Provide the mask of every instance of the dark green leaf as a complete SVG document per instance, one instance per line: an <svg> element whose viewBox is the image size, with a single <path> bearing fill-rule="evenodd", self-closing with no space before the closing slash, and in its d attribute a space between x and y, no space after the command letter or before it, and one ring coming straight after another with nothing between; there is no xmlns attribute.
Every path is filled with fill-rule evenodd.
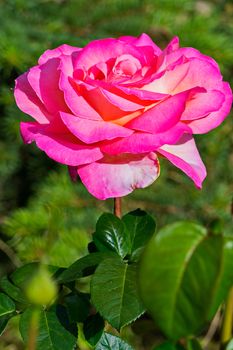
<svg viewBox="0 0 233 350"><path fill-rule="evenodd" d="M7 315L7 316L0 317L0 336L2 335L7 325L7 324L11 317L11 315Z"/></svg>
<svg viewBox="0 0 233 350"><path fill-rule="evenodd" d="M188 339L187 342L187 347L186 345L187 350L202 350L202 348L198 340L194 338L192 339Z"/></svg>
<svg viewBox="0 0 233 350"><path fill-rule="evenodd" d="M133 350L133 348L120 338L111 334L107 333L103 333L103 334L95 349L96 350Z"/></svg>
<svg viewBox="0 0 233 350"><path fill-rule="evenodd" d="M144 211L138 209L125 215L121 220L125 223L126 229L130 238L130 249L129 253L131 256L131 260L137 260L142 250L146 244L152 236L155 231L156 225L154 219L148 214Z"/></svg>
<svg viewBox="0 0 233 350"><path fill-rule="evenodd" d="M71 282L79 278L87 276L93 274L97 265L102 261L107 258L114 255L111 253L95 252L97 253L92 253L84 257L79 259L75 262L63 272L61 273L57 279L58 284L59 283L64 283Z"/></svg>
<svg viewBox="0 0 233 350"><path fill-rule="evenodd" d="M170 338L175 340L197 332L214 313L227 290L221 290L220 282L226 285L231 284L233 271L232 265L233 255L232 245L228 245L227 256L225 254L225 243L224 238L220 235L208 236L206 230L202 227L191 223L181 222L166 227L149 243L142 257L139 276L141 295L148 310L152 315L160 329Z"/></svg>
<svg viewBox="0 0 233 350"><path fill-rule="evenodd" d="M100 314L114 327L118 329L136 319L144 312L144 308L138 295L137 289L136 270L136 264L129 265L125 263L119 258L110 258L103 261L96 270L91 282L91 298L94 305Z"/></svg>
<svg viewBox="0 0 233 350"><path fill-rule="evenodd" d="M171 342L167 341L155 347L153 350L186 350L179 344L175 344Z"/></svg>
<svg viewBox="0 0 233 350"><path fill-rule="evenodd" d="M36 350L46 350L44 349L57 350L64 349L69 350L73 350L76 343L76 337L66 330L61 324L54 310L47 311L43 310L39 310L39 323L37 340L36 345ZM22 315L20 319L20 332L25 343L27 343L28 337L28 331L30 327L30 323L34 313L36 309L28 308Z"/></svg>
<svg viewBox="0 0 233 350"><path fill-rule="evenodd" d="M90 310L90 304L89 299L87 294L81 293L71 293L65 297L65 303L68 313L69 318L71 323L84 322L88 315Z"/></svg>
<svg viewBox="0 0 233 350"><path fill-rule="evenodd" d="M15 312L15 303L6 295L2 293L0 293L0 317L4 316L13 312L14 310Z"/></svg>
<svg viewBox="0 0 233 350"><path fill-rule="evenodd" d="M29 263L17 269L10 275L10 279L17 287L24 288L26 283L31 279L34 274L38 272L38 268L42 265L38 262L32 262L34 263ZM53 275L60 269L59 267L48 265L46 265L46 270Z"/></svg>
<svg viewBox="0 0 233 350"><path fill-rule="evenodd" d="M109 213L105 213L98 219L96 227L96 231L93 236L93 239L96 246L100 251L107 251L109 250L115 252L123 258L128 254L130 241L129 240L129 236L125 229L124 223L120 219L114 215Z"/></svg>
<svg viewBox="0 0 233 350"><path fill-rule="evenodd" d="M104 329L105 324L103 319L97 312L97 314L89 316L85 321L83 325L83 331L85 338L88 342L90 345L95 346L101 337Z"/></svg>
<svg viewBox="0 0 233 350"><path fill-rule="evenodd" d="M8 279L7 276L4 276L0 281L0 285L1 289L13 299L18 302L27 304L28 303L24 296L23 292L20 289L20 288L11 283Z"/></svg>

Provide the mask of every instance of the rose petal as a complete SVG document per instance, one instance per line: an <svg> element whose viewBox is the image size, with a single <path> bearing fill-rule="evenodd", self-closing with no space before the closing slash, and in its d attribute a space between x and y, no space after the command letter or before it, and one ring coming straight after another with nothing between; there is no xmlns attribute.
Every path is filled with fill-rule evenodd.
<svg viewBox="0 0 233 350"><path fill-rule="evenodd" d="M45 107L41 102L35 92L30 85L28 81L28 72L23 74L16 79L16 83L14 91L14 96L18 107L25 113L31 116L37 121L40 123L45 124L49 122L52 118L52 117Z"/></svg>
<svg viewBox="0 0 233 350"><path fill-rule="evenodd" d="M78 167L78 173L82 181L90 193L97 198L103 200L108 198L125 196L133 191L134 189L147 187L155 181L159 175L159 165L157 157L153 152L148 154L140 155L132 155L128 154L115 157L105 157L101 160L97 162L80 167Z"/></svg>
<svg viewBox="0 0 233 350"><path fill-rule="evenodd" d="M60 111L70 111L65 103L63 92L59 88L60 71L58 69L60 62L59 58L53 58L48 60L44 65L36 66L30 69L28 75L28 80L31 86L38 96L43 104L45 105L47 110L52 114L56 114Z"/></svg>
<svg viewBox="0 0 233 350"><path fill-rule="evenodd" d="M106 38L108 39L95 40L86 45L80 53L77 58L75 65L75 69L80 68L85 68L86 71L93 66L100 62L107 62L111 59L119 57L124 54L128 54L135 58L139 59L139 61L144 65L145 59L136 46L129 45L119 40L111 38Z"/></svg>
<svg viewBox="0 0 233 350"><path fill-rule="evenodd" d="M157 55L161 54L162 50L157 46L147 34L143 33L138 37L126 36L119 37L121 38L118 39L127 43L140 47L148 46L153 48L155 55Z"/></svg>
<svg viewBox="0 0 233 350"><path fill-rule="evenodd" d="M61 135L52 133L47 131L45 126L39 124L35 122L29 122L27 123L23 122L19 124L22 137L25 143L30 143L34 141L36 142L37 147L44 151L49 157L58 162L64 164L68 165L73 166L84 164L95 161L102 158L102 154L99 148L94 146L89 146L84 144L73 136L69 134L63 134Z"/></svg>
<svg viewBox="0 0 233 350"><path fill-rule="evenodd" d="M191 121L188 125L192 129L193 133L200 134L206 133L219 126L228 115L231 109L232 105L232 93L231 88L229 84L223 81L222 86L222 91L225 96L225 100L219 110L211 113L207 116L203 118L196 120Z"/></svg>
<svg viewBox="0 0 233 350"><path fill-rule="evenodd" d="M61 117L63 121L72 134L78 137L82 141L89 144L90 143L98 142L104 140L110 140L119 137L126 137L132 134L134 132L131 130L126 128L110 122L101 121L97 121L85 119L66 113L61 113Z"/></svg>
<svg viewBox="0 0 233 350"><path fill-rule="evenodd" d="M158 152L168 159L172 164L179 168L188 176L192 179L197 187L200 188L202 187L202 183L206 176L206 169L204 164L201 159L194 140L191 135L185 134L176 145L165 145L160 148Z"/></svg>
<svg viewBox="0 0 233 350"><path fill-rule="evenodd" d="M102 143L101 147L101 151L110 155L115 155L123 153L129 153L136 154L156 151L160 147L165 144L173 144L177 142L185 132L191 132L191 129L187 125L179 122L176 126L163 133L159 133L154 135L149 133L137 132L134 133L128 137L110 141Z"/></svg>
<svg viewBox="0 0 233 350"><path fill-rule="evenodd" d="M161 102L156 105L145 112L140 116L132 120L124 126L132 129L154 133L159 133L164 132L178 123L185 108L186 100L190 92L186 91L179 94L172 96Z"/></svg>
<svg viewBox="0 0 233 350"><path fill-rule="evenodd" d="M38 62L40 65L46 63L49 59L59 57L62 55L72 55L72 53L77 52L77 53L81 51L83 49L81 48L75 47L65 44L62 45L54 49L48 50L45 51L40 57Z"/></svg>
<svg viewBox="0 0 233 350"><path fill-rule="evenodd" d="M202 117L206 115L211 112L219 110L223 103L225 99L224 94L219 91L215 90L214 90L206 92L198 93L197 93L189 100L188 100L184 111L182 115L181 120L188 120L186 121L197 119Z"/></svg>

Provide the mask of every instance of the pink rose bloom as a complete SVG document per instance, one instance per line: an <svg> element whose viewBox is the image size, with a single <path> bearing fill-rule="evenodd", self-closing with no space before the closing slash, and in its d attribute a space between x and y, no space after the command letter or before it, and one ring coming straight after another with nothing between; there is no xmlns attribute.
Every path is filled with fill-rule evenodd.
<svg viewBox="0 0 233 350"><path fill-rule="evenodd" d="M27 114L33 117L35 122L21 122L21 133L25 143L33 142L51 158L69 167L72 178L79 176L90 193L100 199L124 196L138 188L144 188L156 180L160 172L158 156L163 156L189 176L199 189L206 175L206 170L198 152L192 135L206 133L218 126L225 118L231 109L232 95L229 84L223 81L218 65L213 59L192 48L179 48L179 39L175 37L163 51L144 33L138 38L128 36L117 39L111 38L93 41L83 48L79 48L63 45L53 50L47 50L40 58L38 64L22 75L16 80L15 97L18 107Z"/></svg>

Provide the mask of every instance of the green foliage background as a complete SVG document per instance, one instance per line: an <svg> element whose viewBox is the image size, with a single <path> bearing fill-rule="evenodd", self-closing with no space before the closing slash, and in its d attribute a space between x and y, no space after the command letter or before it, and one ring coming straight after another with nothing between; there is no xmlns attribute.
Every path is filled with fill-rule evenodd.
<svg viewBox="0 0 233 350"><path fill-rule="evenodd" d="M231 0L216 0L208 1L182 0L176 1L166 0L0 0L0 169L0 275L12 269L14 264L41 259L49 263L67 266L84 253L97 218L105 210L111 210L112 201L100 202L91 197L81 183L74 184L70 181L66 168L51 161L33 145L27 146L23 145L19 133L19 121L29 119L16 108L13 96L14 79L37 62L39 55L45 50L64 43L82 47L91 40L104 37L126 35L138 35L143 32L148 33L159 46L164 47L174 35L179 35L182 46L191 46L215 58L220 65L225 80L233 82L233 4ZM161 176L152 186L144 190L138 190L124 200L124 211L142 207L157 217L159 226L180 219L193 219L217 230L232 231L230 209L233 187L233 123L231 115L219 128L206 135L196 137L200 152L207 167L208 175L202 191L198 191L187 177L165 160L161 160Z"/></svg>

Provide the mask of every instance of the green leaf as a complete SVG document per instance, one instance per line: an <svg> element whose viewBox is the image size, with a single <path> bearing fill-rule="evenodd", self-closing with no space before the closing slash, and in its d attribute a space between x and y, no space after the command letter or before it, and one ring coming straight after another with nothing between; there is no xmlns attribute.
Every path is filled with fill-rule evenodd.
<svg viewBox="0 0 233 350"><path fill-rule="evenodd" d="M0 293L0 317L4 316L11 313L15 311L15 303L6 295L2 293Z"/></svg>
<svg viewBox="0 0 233 350"><path fill-rule="evenodd" d="M107 333L103 333L103 334L95 349L96 350L133 350L133 348L120 338L111 334Z"/></svg>
<svg viewBox="0 0 233 350"><path fill-rule="evenodd" d="M7 316L0 317L0 336L2 335L7 325L7 324L11 317L11 315L5 315Z"/></svg>
<svg viewBox="0 0 233 350"><path fill-rule="evenodd" d="M202 348L198 340L194 338L190 339L188 339L186 348L188 349L186 350L202 350Z"/></svg>
<svg viewBox="0 0 233 350"><path fill-rule="evenodd" d="M105 213L98 219L96 227L96 231L93 236L93 240L95 244L99 251L111 251L115 252L123 258L126 256L129 250L129 236L125 229L124 223L120 219L114 215L109 213Z"/></svg>
<svg viewBox="0 0 233 350"><path fill-rule="evenodd" d="M122 221L124 222L127 231L130 238L130 249L129 253L131 256L131 260L137 260L142 250L152 236L155 231L156 225L154 219L148 214L144 211L138 209L123 216Z"/></svg>
<svg viewBox="0 0 233 350"><path fill-rule="evenodd" d="M176 340L182 337L198 332L205 323L216 311L227 290L222 290L220 283L227 285L231 284L233 280L233 271L232 267L233 253L232 245L227 245L228 249L226 254L226 247L225 238L220 235L208 236L206 230L201 226L186 222L181 222L175 224L166 226L150 242L146 248L141 261L139 275L139 279L141 294L143 300L148 310L152 315L156 323L165 334L170 338Z"/></svg>
<svg viewBox="0 0 233 350"><path fill-rule="evenodd" d="M27 304L28 303L24 296L24 295L20 288L11 283L8 279L7 276L4 276L0 281L0 285L1 289L13 299L18 302L21 303Z"/></svg>
<svg viewBox="0 0 233 350"><path fill-rule="evenodd" d="M72 323L83 322L85 321L90 311L90 304L89 299L87 294L81 293L71 293L66 296L64 300L67 310L70 322Z"/></svg>
<svg viewBox="0 0 233 350"><path fill-rule="evenodd" d="M75 281L76 279L84 277L93 274L97 265L102 261L107 258L113 256L113 253L109 253L97 252L96 253L92 253L86 256L79 259L58 276L57 281L59 283L65 283Z"/></svg>
<svg viewBox="0 0 233 350"><path fill-rule="evenodd" d="M233 236L228 236L223 238L221 264L219 267L219 272L218 277L213 288L213 294L212 298L211 307L208 314L208 319L211 320L216 312L216 311L219 306L226 298L229 290L233 285Z"/></svg>
<svg viewBox="0 0 233 350"><path fill-rule="evenodd" d="M44 349L57 350L64 349L69 350L73 350L76 343L76 337L64 328L60 322L54 310L48 310L50 311L43 310L39 310L39 322L37 339L36 346L36 350L46 350ZM26 310L22 315L20 319L20 325L19 323L20 332L25 343L27 343L28 339L28 331L30 328L30 323L34 313L35 309L31 307Z"/></svg>
<svg viewBox="0 0 233 350"><path fill-rule="evenodd" d="M90 345L95 346L101 337L102 336L105 325L103 318L97 312L97 314L89 316L85 321L83 325L83 331L85 338Z"/></svg>
<svg viewBox="0 0 233 350"><path fill-rule="evenodd" d="M41 267L41 264L38 262L32 262L34 263L29 263L22 266L17 269L10 275L10 279L17 287L24 288L26 283L32 278L32 276L38 272L39 267ZM46 265L46 270L52 275L56 273L59 269L59 267L48 265Z"/></svg>
<svg viewBox="0 0 233 350"><path fill-rule="evenodd" d="M144 308L139 297L137 289L136 268L136 264L129 265L125 263L118 257L116 258L110 258L105 260L99 265L94 274L91 281L91 298L94 305L98 312L115 328L119 329L125 325L128 324L137 318L144 312Z"/></svg>

